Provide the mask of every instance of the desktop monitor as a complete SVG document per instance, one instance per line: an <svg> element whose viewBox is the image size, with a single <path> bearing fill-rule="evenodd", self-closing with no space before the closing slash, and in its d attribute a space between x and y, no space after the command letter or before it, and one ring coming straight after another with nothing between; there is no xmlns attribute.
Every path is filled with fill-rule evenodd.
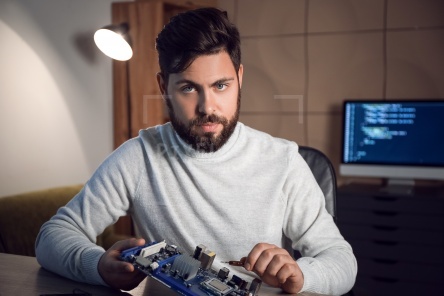
<svg viewBox="0 0 444 296"><path fill-rule="evenodd" d="M444 100L346 100L343 105L343 126L342 159L340 166L340 175L345 176L372 177L382 178L389 181L388 183L399 183L413 184L415 179L444 180Z"/></svg>

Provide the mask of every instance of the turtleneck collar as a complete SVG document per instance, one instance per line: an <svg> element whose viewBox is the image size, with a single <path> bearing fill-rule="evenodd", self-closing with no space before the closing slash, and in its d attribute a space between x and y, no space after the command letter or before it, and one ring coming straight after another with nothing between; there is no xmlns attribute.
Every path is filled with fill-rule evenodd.
<svg viewBox="0 0 444 296"><path fill-rule="evenodd" d="M173 131L173 140L182 153L190 157L198 159L215 159L225 154L232 149L239 137L242 123L238 122L232 134L226 143L218 150L214 152L204 152L198 151L193 148L187 143L178 135L174 129L174 128L170 123L170 127Z"/></svg>

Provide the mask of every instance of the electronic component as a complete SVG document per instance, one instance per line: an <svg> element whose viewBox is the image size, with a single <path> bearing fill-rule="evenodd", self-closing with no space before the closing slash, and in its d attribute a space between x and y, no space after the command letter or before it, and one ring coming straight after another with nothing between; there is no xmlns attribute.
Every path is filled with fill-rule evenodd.
<svg viewBox="0 0 444 296"><path fill-rule="evenodd" d="M157 253L163 248L165 248L167 242L163 241L162 242L151 245L142 249L140 253L140 256L144 257L148 257L152 255L153 254Z"/></svg>
<svg viewBox="0 0 444 296"><path fill-rule="evenodd" d="M149 259L142 256L137 256L136 260L135 261L137 264L145 268L146 268L152 264L153 262Z"/></svg>
<svg viewBox="0 0 444 296"><path fill-rule="evenodd" d="M222 281L223 280L227 279L229 273L229 269L225 267L224 267L220 269L218 273L218 279L219 277Z"/></svg>
<svg viewBox="0 0 444 296"><path fill-rule="evenodd" d="M202 288L205 290L210 292L215 295L222 295L220 296L227 295L232 291L233 291L233 288L224 283L217 279L213 278L208 280L201 283Z"/></svg>
<svg viewBox="0 0 444 296"><path fill-rule="evenodd" d="M228 282L228 284L233 286L238 287L242 289L245 289L248 283L246 281L235 275L233 275L231 281Z"/></svg>
<svg viewBox="0 0 444 296"><path fill-rule="evenodd" d="M262 283L260 279L253 280L248 287L249 283L238 276L234 275L228 279L229 269L225 267L221 268L218 272L212 269L212 264L216 256L216 253L207 249L204 245L197 246L192 256L187 254L182 254L176 246L167 244L166 241L149 243L143 246L137 247L122 251L121 255L121 259L130 263L148 276L155 278L169 288L174 290L184 296L206 296L210 295L219 296L256 296Z"/></svg>
<svg viewBox="0 0 444 296"><path fill-rule="evenodd" d="M256 279L253 280L250 285L249 291L251 295L257 295L257 293L258 293L262 283L262 281L256 278Z"/></svg>
<svg viewBox="0 0 444 296"><path fill-rule="evenodd" d="M206 250L202 253L201 254L200 259L199 259L201 263L201 268L207 270L209 270L211 267L214 261L216 254L215 252L208 250Z"/></svg>
<svg viewBox="0 0 444 296"><path fill-rule="evenodd" d="M182 277L185 281L193 279L197 274L198 271L201 264L199 261L187 255L181 254L183 255L180 255L175 259L173 264L171 268L176 271L177 271L177 275Z"/></svg>
<svg viewBox="0 0 444 296"><path fill-rule="evenodd" d="M202 252L206 250L206 246L205 246L201 244L196 247L194 252L193 257L194 258L197 260L199 260Z"/></svg>

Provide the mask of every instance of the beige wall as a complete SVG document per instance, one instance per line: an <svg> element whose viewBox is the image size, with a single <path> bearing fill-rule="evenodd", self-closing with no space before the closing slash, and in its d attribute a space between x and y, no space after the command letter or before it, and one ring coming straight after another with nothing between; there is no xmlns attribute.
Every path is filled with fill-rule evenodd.
<svg viewBox="0 0 444 296"><path fill-rule="evenodd" d="M298 144L316 147L328 155L335 164L337 171L340 160L342 115L341 107L344 99L379 99L444 98L444 1L428 0L263 0L220 0L218 6L227 10L231 19L240 28L244 69L244 82L242 94L241 122L276 136L296 141ZM340 183L351 180L340 177Z"/></svg>
<svg viewBox="0 0 444 296"><path fill-rule="evenodd" d="M111 22L111 0L90 1L86 0L73 1L69 0L0 0L0 134L0 196L65 185L84 183L112 150L112 73L111 60L103 55L96 47L93 40L93 31Z"/></svg>
<svg viewBox="0 0 444 296"><path fill-rule="evenodd" d="M393 98L444 97L444 1L440 0L231 0L220 0L220 6L226 9L241 31L245 72L241 120L251 126L278 136L316 147L328 154L335 164L339 164L341 115L340 106L343 98ZM110 22L110 3L115 0L77 1L63 0L1 0L0 5L0 33L2 37L0 78L0 196L55 186L85 182L95 169L112 150L112 84L111 60L102 55L91 42L93 30ZM384 54L388 55L385 69Z"/></svg>

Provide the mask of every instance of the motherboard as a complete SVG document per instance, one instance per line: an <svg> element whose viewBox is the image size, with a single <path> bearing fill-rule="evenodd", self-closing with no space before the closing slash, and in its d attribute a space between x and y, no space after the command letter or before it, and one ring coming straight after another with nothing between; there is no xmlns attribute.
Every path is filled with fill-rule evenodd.
<svg viewBox="0 0 444 296"><path fill-rule="evenodd" d="M159 242L154 242L122 251L121 255L121 259L130 263L148 276L154 278L162 283L166 286L182 295L189 296L256 296L262 283L260 279L255 279L250 283L235 275L229 276L230 269L224 267L217 271L211 268L217 253L210 250L204 245L198 245L192 255L188 254L184 254L174 245L169 245L164 241Z"/></svg>

